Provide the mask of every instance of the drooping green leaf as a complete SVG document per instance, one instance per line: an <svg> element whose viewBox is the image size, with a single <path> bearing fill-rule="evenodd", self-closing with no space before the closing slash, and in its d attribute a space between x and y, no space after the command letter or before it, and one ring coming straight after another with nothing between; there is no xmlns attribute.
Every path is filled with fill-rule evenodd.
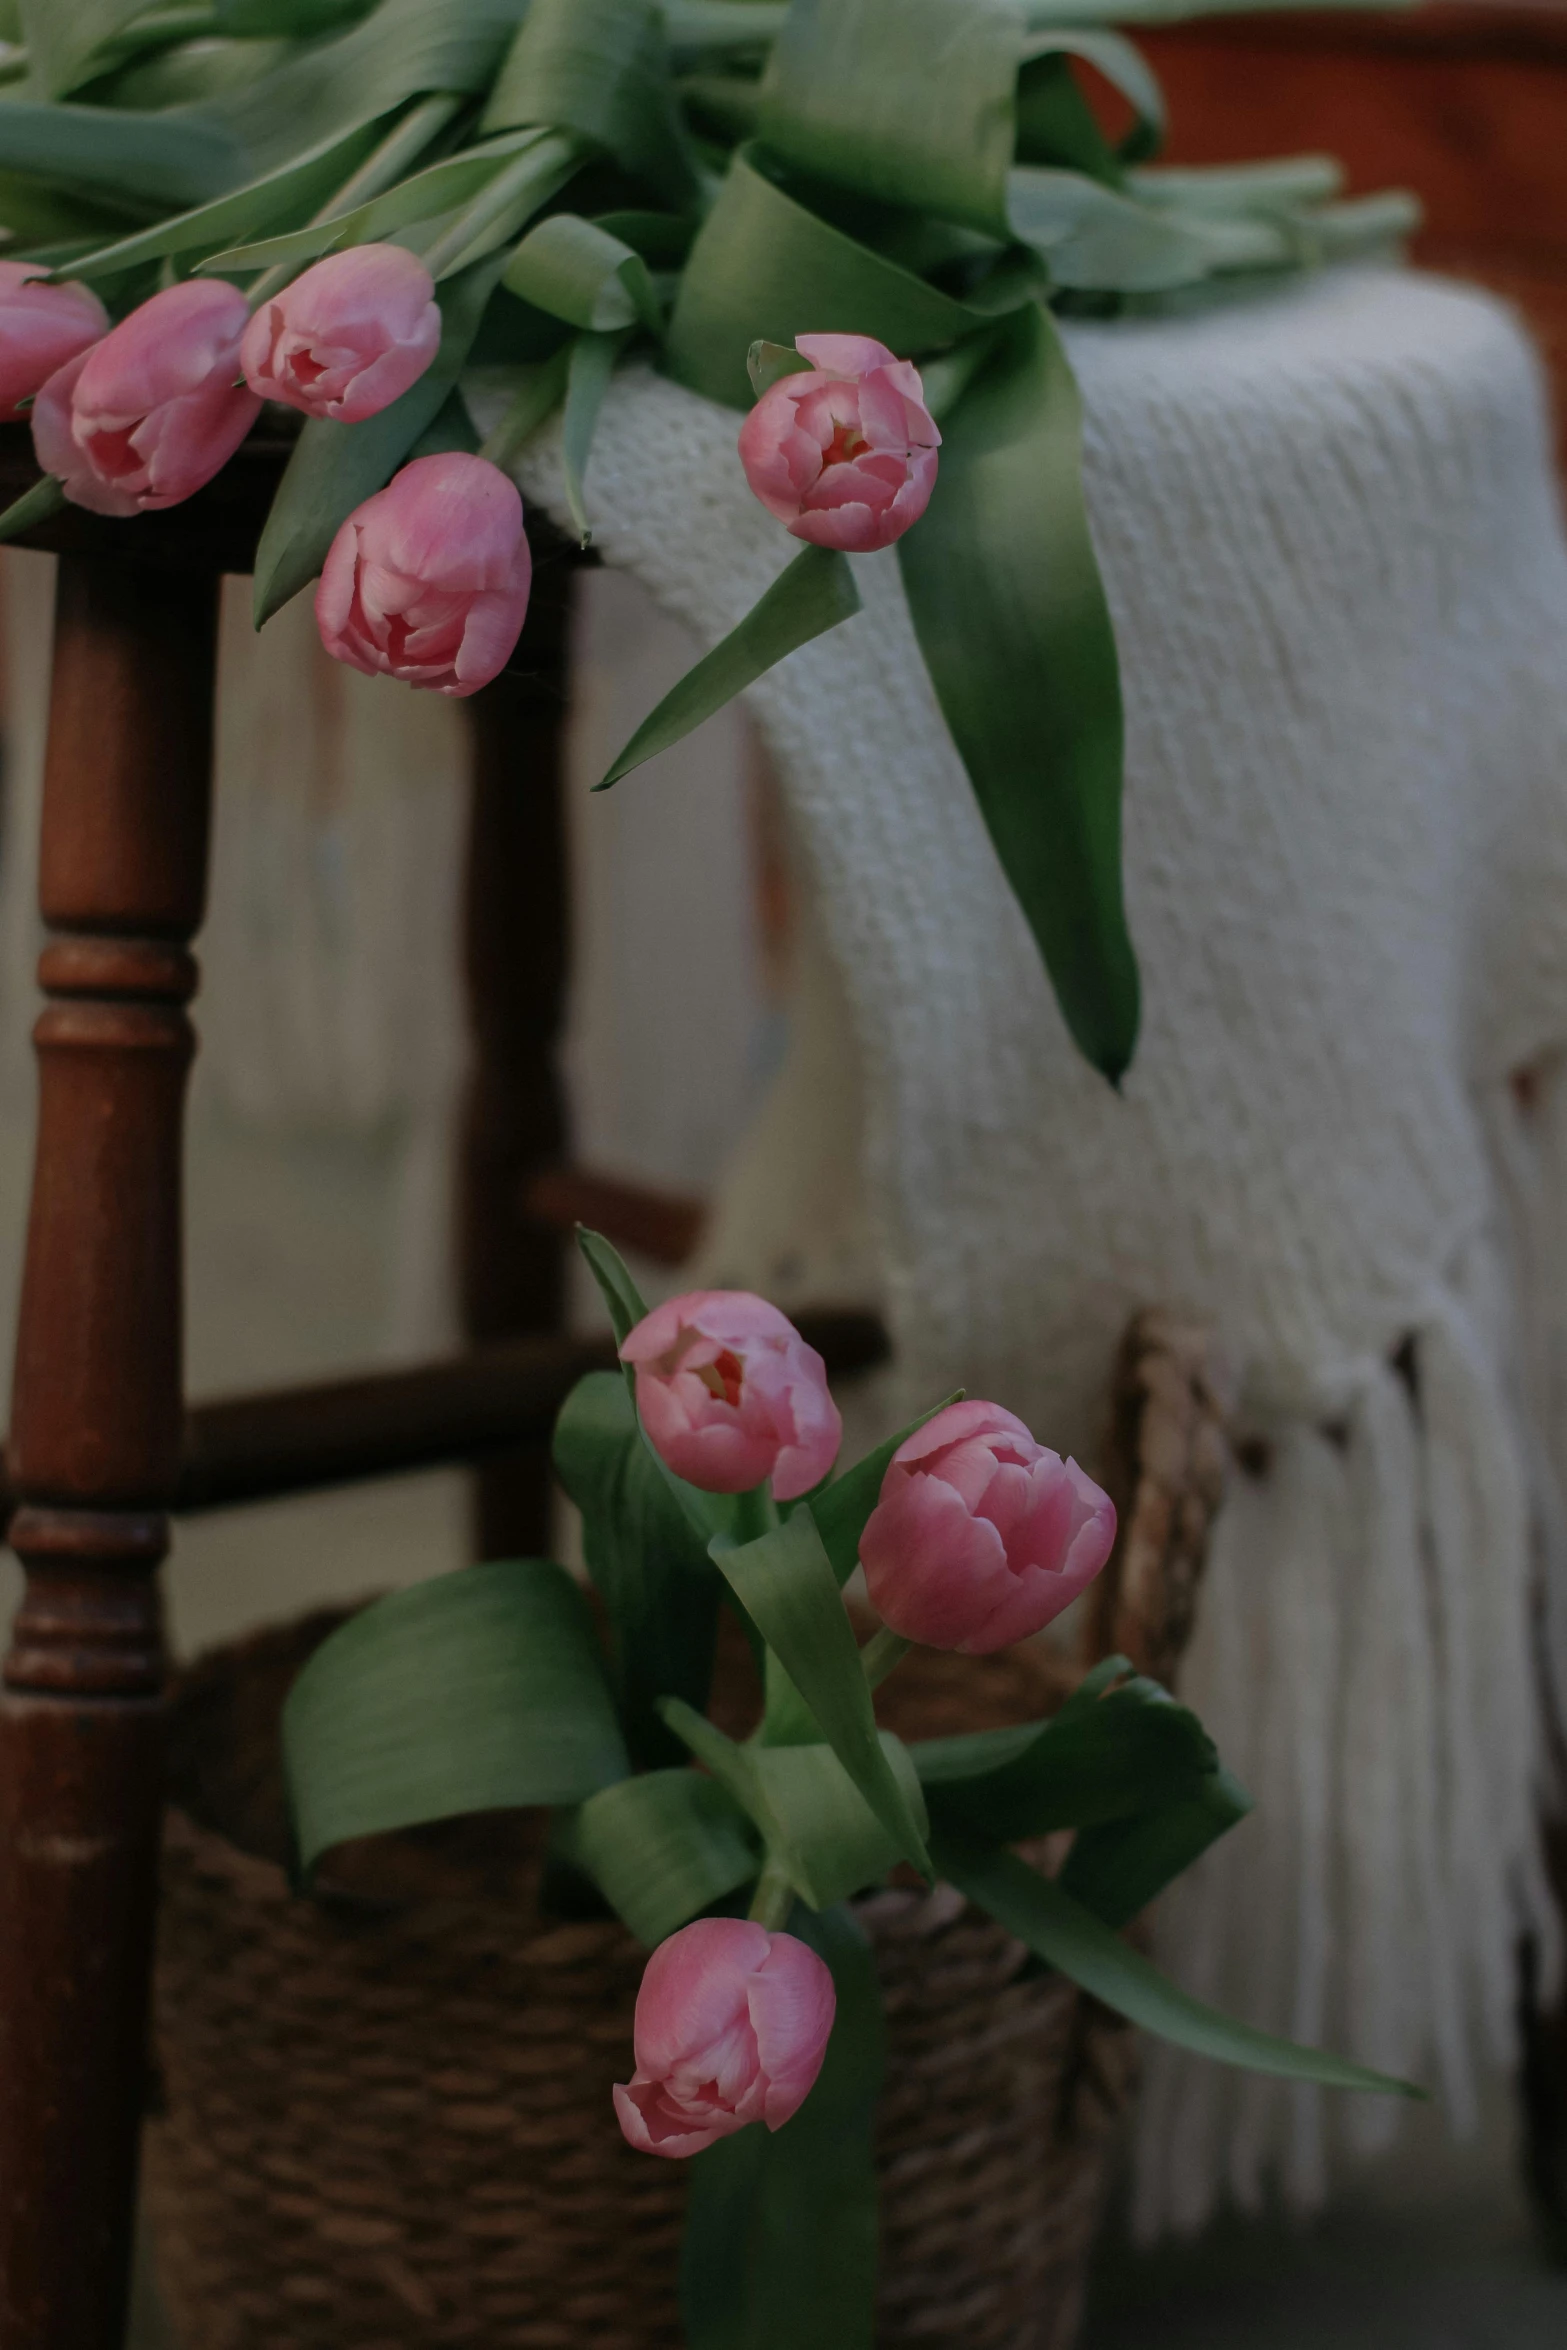
<svg viewBox="0 0 1567 2350"><path fill-rule="evenodd" d="M962 1398L961 1388L931 1407L809 1498L810 1508L835 1577L841 1587L857 1566L860 1536L879 1499L886 1472L895 1452L939 1411Z"/></svg>
<svg viewBox="0 0 1567 2350"><path fill-rule="evenodd" d="M561 1855L591 1879L634 1936L650 1948L757 1874L759 1857L749 1820L718 1781L688 1767L651 1771L607 1786L557 1822L556 1837Z"/></svg>
<svg viewBox="0 0 1567 2350"><path fill-rule="evenodd" d="M662 321L646 263L637 251L598 224L564 211L549 216L521 240L510 258L501 282L510 292L579 328L604 333L641 324L656 333Z"/></svg>
<svg viewBox="0 0 1567 2350"><path fill-rule="evenodd" d="M595 1280L608 1311L617 1349L637 1324L646 1317L649 1310L619 1252L601 1235L579 1225L576 1230L577 1245Z"/></svg>
<svg viewBox="0 0 1567 2350"><path fill-rule="evenodd" d="M380 4L338 36L293 47L274 68L213 99L203 110L204 119L220 126L244 147L255 169L262 169L353 123L388 113L410 99L435 92L476 95L490 87L529 0L380 0Z"/></svg>
<svg viewBox="0 0 1567 2350"><path fill-rule="evenodd" d="M87 280L99 279L171 254L218 246L239 237L252 237L260 228L279 219L310 212L325 201L376 143L378 126L372 123L333 136L295 160L211 202L188 209L154 226L71 262L70 276Z"/></svg>
<svg viewBox="0 0 1567 2350"><path fill-rule="evenodd" d="M944 1829L980 1842L1011 1843L1066 1827L1078 1828L1153 1809L1175 1797L1196 1798L1219 1768L1216 1749L1196 1716L1149 1679L1135 1678L1088 1707L1039 1723L923 1742L912 1751L933 1820Z"/></svg>
<svg viewBox="0 0 1567 2350"><path fill-rule="evenodd" d="M629 1766L586 1600L563 1569L541 1561L490 1563L448 1573L378 1602L349 1619L310 1657L289 1694L282 1722L284 1764L301 1868L307 1872L321 1853L346 1840L479 1810L577 1803L629 1773Z"/></svg>
<svg viewBox="0 0 1567 2350"><path fill-rule="evenodd" d="M191 120L71 104L43 104L0 98L0 168L34 175L82 193L98 195L120 207L156 212L204 203L232 188L245 174L244 157L234 142L220 130Z"/></svg>
<svg viewBox="0 0 1567 2350"><path fill-rule="evenodd" d="M801 332L849 332L873 336L901 355L940 349L971 333L984 316L832 226L768 176L758 149L737 149L721 189L692 247L678 290L666 340L666 363L677 380L706 396L741 409L752 404L745 355L758 339L787 346Z"/></svg>
<svg viewBox="0 0 1567 2350"><path fill-rule="evenodd" d="M254 612L257 628L320 572L335 534L355 508L384 486L441 410L456 383L503 262L497 254L459 278L451 278L436 289L444 320L441 345L427 372L397 400L374 417L352 426L315 418L305 422L283 474L258 545L254 577Z"/></svg>
<svg viewBox="0 0 1567 2350"><path fill-rule="evenodd" d="M530 191L537 207L548 201L579 164L581 149L565 135L527 131L510 134L430 165L363 204L334 210L329 217L283 235L260 239L215 254L201 266L204 273L230 275L265 267L302 265L322 253L358 243L389 240L418 223L455 215L492 183L507 166L527 158L531 166Z"/></svg>
<svg viewBox="0 0 1567 2350"><path fill-rule="evenodd" d="M1331 2054L1297 2045L1236 2021L1188 1996L1061 1887L1008 1851L984 1848L933 1830L933 1849L942 1875L1041 1958L1129 2020L1182 2047L1215 2060L1272 2075L1334 2087L1423 2097L1422 2089Z"/></svg>
<svg viewBox="0 0 1567 2350"><path fill-rule="evenodd" d="M611 1622L613 1676L633 1756L640 1764L671 1763L684 1757L654 1708L660 1695L676 1695L700 1710L708 1701L722 1581L643 1440L630 1394L621 1375L604 1370L579 1380L557 1418L553 1441L554 1465L563 1487L582 1513L585 1562Z"/></svg>
<svg viewBox="0 0 1567 2350"><path fill-rule="evenodd" d="M568 360L562 435L562 464L567 505L582 545L586 547L592 538L584 501L585 477L602 402L615 367L633 332L629 328L613 333L582 333L573 342Z"/></svg>
<svg viewBox="0 0 1567 2350"><path fill-rule="evenodd" d="M38 86L52 98L58 98L84 81L100 50L147 6L147 0L21 0L20 13L31 75Z"/></svg>
<svg viewBox="0 0 1567 2350"><path fill-rule="evenodd" d="M735 1744L688 1704L666 1698L659 1708L667 1724L756 1826L770 1862L781 1866L798 1896L818 1910L883 1881L903 1853L830 1748L822 1743ZM880 1732L881 1749L913 1816L923 1825L924 1811L919 1783L908 1751L891 1732Z"/></svg>
<svg viewBox="0 0 1567 2350"><path fill-rule="evenodd" d="M681 2297L688 2350L795 2350L804 2343L826 2350L871 2350L877 2261L877 2190L873 2128L884 2068L885 2030L879 1986L871 1954L857 1923L841 1909L816 1917L796 1909L788 1929L817 1949L832 1970L838 2005L822 2073L799 2112L776 2133L756 2124L721 2140L689 2163L691 2190L682 2256Z"/></svg>
<svg viewBox="0 0 1567 2350"><path fill-rule="evenodd" d="M1113 186L1122 177L1118 160L1096 119L1065 55L1054 51L1026 63L1019 78L1016 152L1019 160L1077 170Z"/></svg>
<svg viewBox="0 0 1567 2350"><path fill-rule="evenodd" d="M837 551L809 544L794 558L737 626L687 672L636 730L595 789L602 790L686 736L786 656L857 613L863 607L848 559Z"/></svg>
<svg viewBox="0 0 1567 2350"><path fill-rule="evenodd" d="M492 90L482 125L488 131L537 123L569 129L585 137L678 208L693 203L699 187L675 105L660 11L655 0L533 0Z"/></svg>
<svg viewBox="0 0 1567 2350"><path fill-rule="evenodd" d="M1032 36L1026 45L1029 57L1019 81L1017 159L1021 163L1067 164L1110 182L1121 176L1120 165L1138 161L1158 151L1166 126L1164 99L1157 79L1139 49L1113 30L1056 29ZM1113 154L1070 68L1073 56L1091 64L1130 103L1136 120L1117 157Z"/></svg>
<svg viewBox="0 0 1567 2350"><path fill-rule="evenodd" d="M1219 272L1279 267L1291 259L1291 236L1282 221L1257 214L1183 213L1172 205L1152 206L1072 171L1023 166L1009 177L1009 214L1015 235L1039 256L1053 285L1099 292L1154 292L1192 286Z"/></svg>
<svg viewBox="0 0 1567 2350"><path fill-rule="evenodd" d="M1130 1061L1138 1026L1139 978L1125 919L1121 874L1122 714L1117 653L1083 506L1079 396L1055 329L1043 308L1031 303L998 324L989 356L944 422L940 470L927 513L897 546L913 622L928 671L1006 874L1039 946L1068 1027L1086 1057L1115 1082Z"/></svg>
<svg viewBox="0 0 1567 2350"><path fill-rule="evenodd" d="M817 1720L823 1735L904 1859L928 1877L930 1870L923 1836L908 1795L879 1743L870 1693L833 1570L808 1505L796 1509L784 1525L748 1543L724 1547L720 1538L711 1546L716 1563Z"/></svg>
<svg viewBox="0 0 1567 2350"><path fill-rule="evenodd" d="M1075 1839L1059 1880L1064 1890L1111 1928L1125 1925L1251 1810L1251 1798L1229 1772L1222 1768L1204 1777L1192 1794L1179 1795L1130 1816L1083 1829Z"/></svg>
<svg viewBox="0 0 1567 2350"><path fill-rule="evenodd" d="M764 82L759 129L765 144L801 172L874 200L937 215L1004 239L1006 174L1013 159L1016 83L1023 50L1022 17L1008 0L795 0L775 45Z"/></svg>

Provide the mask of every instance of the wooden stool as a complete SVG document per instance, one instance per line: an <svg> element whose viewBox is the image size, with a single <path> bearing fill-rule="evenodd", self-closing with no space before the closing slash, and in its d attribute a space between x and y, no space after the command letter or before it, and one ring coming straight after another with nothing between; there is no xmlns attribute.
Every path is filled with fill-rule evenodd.
<svg viewBox="0 0 1567 2350"><path fill-rule="evenodd" d="M40 907L52 935L41 959L40 1106L3 1503L26 1579L0 1693L0 2343L4 2350L112 2350L124 2331L160 1812L165 1668L157 1571L168 1545L169 1515L441 1462L479 1460L479 1554L537 1553L547 1543L548 1428L570 1385L611 1350L563 1337L564 1261L559 1223L585 1186L553 1174L554 1222L529 1200L562 1156L566 1120L554 1063L567 956L561 764L573 550L532 525L538 569L519 671L475 696L465 927L474 1063L463 1119L459 1283L469 1355L422 1368L185 1409L182 1386L181 1122L206 884L217 607L221 574L247 572L288 445L255 441L186 506L124 523L68 509L23 542L60 555L40 870ZM873 1316L819 1316L811 1337L839 1373L876 1361L886 1343ZM0 432L0 505L36 479L25 432ZM657 1236L660 1203L588 1186L595 1201Z"/></svg>

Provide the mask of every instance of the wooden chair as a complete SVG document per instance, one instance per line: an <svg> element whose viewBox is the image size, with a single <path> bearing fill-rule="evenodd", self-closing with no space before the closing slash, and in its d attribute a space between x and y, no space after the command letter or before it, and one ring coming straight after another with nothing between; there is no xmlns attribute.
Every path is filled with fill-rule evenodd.
<svg viewBox="0 0 1567 2350"><path fill-rule="evenodd" d="M477 1461L479 1555L539 1551L547 1542L548 1428L570 1384L608 1350L563 1336L563 1217L584 1200L631 1240L679 1242L680 1211L560 1171L566 1125L554 1060L567 957L560 773L573 550L534 531L538 577L519 672L475 697L464 942L474 1058L461 1135L460 1295L472 1352L428 1367L185 1408L181 1375L181 1136L207 861L217 602L221 574L247 571L285 449L255 442L187 506L127 524L68 510L24 542L60 555L41 853L40 1104L13 1398L0 1499L26 1580L0 1688L0 2342L6 2350L111 2350L123 2333L160 1814L165 1666L157 1575L171 1515L447 1461ZM871 1315L822 1315L810 1335L840 1374L876 1360L885 1340ZM35 478L26 434L0 434L0 503Z"/></svg>

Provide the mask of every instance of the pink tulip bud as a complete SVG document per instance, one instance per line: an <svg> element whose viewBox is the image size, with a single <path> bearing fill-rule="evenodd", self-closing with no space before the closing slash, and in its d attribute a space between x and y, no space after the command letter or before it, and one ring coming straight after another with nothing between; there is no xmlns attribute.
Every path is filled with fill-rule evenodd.
<svg viewBox="0 0 1567 2350"><path fill-rule="evenodd" d="M941 1409L896 1451L858 1545L870 1599L888 1627L915 1643L980 1655L1040 1631L1095 1578L1110 1554L1117 1522L1113 1503L1075 1463L1039 1445L1022 1422L994 1403L972 1399Z"/></svg>
<svg viewBox="0 0 1567 2350"><path fill-rule="evenodd" d="M637 1407L649 1441L671 1471L705 1492L744 1492L771 1477L775 1499L788 1501L811 1489L831 1467L841 1439L842 1420L828 1390L824 1363L781 1312L759 1296L741 1291L701 1291L678 1296L657 1307L629 1333L620 1350L622 1360L635 1366Z"/></svg>
<svg viewBox="0 0 1567 2350"><path fill-rule="evenodd" d="M779 379L759 400L740 431L739 451L750 487L767 509L797 537L847 552L870 552L895 542L925 512L935 480L941 435L923 403L923 383L917 370L871 338L836 334L799 336L795 347L813 366Z"/></svg>
<svg viewBox="0 0 1567 2350"><path fill-rule="evenodd" d="M49 284L44 264L0 261L0 421L15 421L22 412L17 403L30 399L58 369L101 339L109 330L109 317L98 299L84 284Z"/></svg>
<svg viewBox="0 0 1567 2350"><path fill-rule="evenodd" d="M449 451L414 460L350 515L333 540L316 594L315 612L323 646L333 657L369 674L388 675L460 698L475 692L502 671L521 633L531 587L531 562L519 493L506 473L479 456Z"/></svg>
<svg viewBox="0 0 1567 2350"><path fill-rule="evenodd" d="M240 341L249 315L243 294L225 281L192 279L152 296L91 348L63 365L40 389L33 410L34 443L40 466L60 479L66 498L95 512L120 516L170 507L191 496L218 472L248 432L261 404L238 379Z"/></svg>
<svg viewBox="0 0 1567 2350"><path fill-rule="evenodd" d="M648 1963L637 1998L634 2021L635 2074L630 2083L613 2087L614 2104L625 2138L637 2150L684 2159L759 2118L775 2131L795 2114L818 2077L834 2021L836 1996L830 1969L797 1938L739 1919L707 1918L693 1921L659 1946Z"/></svg>
<svg viewBox="0 0 1567 2350"><path fill-rule="evenodd" d="M262 398L282 402L311 415L353 424L376 414L404 393L426 370L440 345L442 321L429 271L412 252L393 244L366 244L326 257L257 310L244 334L240 360L250 388Z"/></svg>

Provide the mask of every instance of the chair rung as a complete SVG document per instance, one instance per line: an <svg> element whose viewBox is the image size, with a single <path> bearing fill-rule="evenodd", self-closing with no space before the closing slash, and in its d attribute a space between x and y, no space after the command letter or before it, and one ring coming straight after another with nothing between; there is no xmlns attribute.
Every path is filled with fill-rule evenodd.
<svg viewBox="0 0 1567 2350"><path fill-rule="evenodd" d="M191 1513L460 1462L547 1441L556 1413L575 1382L588 1370L614 1366L614 1349L606 1339L549 1334L496 1343L444 1361L201 1403L187 1412L184 1462L174 1510ZM887 1334L877 1315L859 1309L830 1309L798 1315L798 1327L840 1377L873 1367L888 1354ZM0 1505L8 1519L15 1497L0 1485Z"/></svg>

